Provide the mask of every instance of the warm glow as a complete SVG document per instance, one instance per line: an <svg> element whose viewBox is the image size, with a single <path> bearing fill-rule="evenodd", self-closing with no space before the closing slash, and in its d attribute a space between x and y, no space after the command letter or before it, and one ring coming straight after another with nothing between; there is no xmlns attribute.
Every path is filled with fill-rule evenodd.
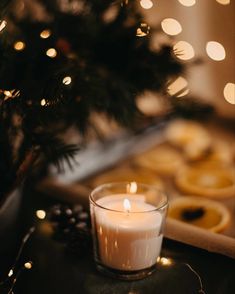
<svg viewBox="0 0 235 294"><path fill-rule="evenodd" d="M17 41L14 45L14 49L18 51L20 51L24 49L25 47L25 43L21 41Z"/></svg>
<svg viewBox="0 0 235 294"><path fill-rule="evenodd" d="M48 39L46 38L50 37L51 33L51 31L47 29L45 30L44 30L40 33L40 37L44 39Z"/></svg>
<svg viewBox="0 0 235 294"><path fill-rule="evenodd" d="M46 51L46 55L52 58L56 57L57 53L57 51L53 48L51 48Z"/></svg>
<svg viewBox="0 0 235 294"><path fill-rule="evenodd" d="M195 5L196 1L197 0L177 0L183 5L189 7Z"/></svg>
<svg viewBox="0 0 235 294"><path fill-rule="evenodd" d="M170 266L172 264L172 260L170 258L162 257L159 259L158 258L158 263L159 261L162 265L166 266Z"/></svg>
<svg viewBox="0 0 235 294"><path fill-rule="evenodd" d="M36 216L40 219L44 219L46 216L46 212L43 210L37 210L36 212Z"/></svg>
<svg viewBox="0 0 235 294"><path fill-rule="evenodd" d="M123 205L125 212L130 212L131 208L131 206L130 202L126 197L123 202Z"/></svg>
<svg viewBox="0 0 235 294"><path fill-rule="evenodd" d="M130 182L132 183L128 183L127 186L127 193L134 194L137 192L137 183L135 182Z"/></svg>
<svg viewBox="0 0 235 294"><path fill-rule="evenodd" d="M226 53L224 48L220 43L213 41L211 41L207 43L206 47L206 51L209 57L214 60L219 61L225 59Z"/></svg>
<svg viewBox="0 0 235 294"><path fill-rule="evenodd" d="M8 97L12 97L12 95L11 91L5 90L4 93L4 95Z"/></svg>
<svg viewBox="0 0 235 294"><path fill-rule="evenodd" d="M46 104L46 100L44 99L42 99L40 103L42 105L40 106L45 106Z"/></svg>
<svg viewBox="0 0 235 294"><path fill-rule="evenodd" d="M141 4L142 8L147 9L149 9L153 7L153 2L150 0L141 0L140 2L140 6Z"/></svg>
<svg viewBox="0 0 235 294"><path fill-rule="evenodd" d="M184 90L185 91L179 92L181 93L176 96L179 98L185 96L190 92L188 88Z"/></svg>
<svg viewBox="0 0 235 294"><path fill-rule="evenodd" d="M226 101L232 104L235 104L235 84L233 83L227 83L225 87L224 86L224 90L223 93Z"/></svg>
<svg viewBox="0 0 235 294"><path fill-rule="evenodd" d="M11 277L13 274L13 270L11 268L8 274L8 277Z"/></svg>
<svg viewBox="0 0 235 294"><path fill-rule="evenodd" d="M189 90L187 89L188 83L186 79L180 76L173 82L168 86L168 93L173 96L174 95L176 95L178 93L177 97L181 97L187 94L188 94Z"/></svg>
<svg viewBox="0 0 235 294"><path fill-rule="evenodd" d="M162 28L165 33L169 35L177 35L182 32L182 28L180 23L175 19L171 18L168 18L164 19L161 23Z"/></svg>
<svg viewBox="0 0 235 294"><path fill-rule="evenodd" d="M7 23L4 19L3 21L0 21L0 32L6 27Z"/></svg>
<svg viewBox="0 0 235 294"><path fill-rule="evenodd" d="M194 50L191 44L185 41L180 41L176 43L173 48L174 50L175 55L180 59L183 60L187 60L192 59L195 55Z"/></svg>
<svg viewBox="0 0 235 294"><path fill-rule="evenodd" d="M27 269L31 269L32 267L32 263L30 262L26 262L24 265L25 268Z"/></svg>
<svg viewBox="0 0 235 294"><path fill-rule="evenodd" d="M64 76L62 83L66 85L69 85L70 84L72 80L70 76L66 76L65 78Z"/></svg>
<svg viewBox="0 0 235 294"><path fill-rule="evenodd" d="M136 36L141 37L147 36L149 34L150 30L150 26L145 23L141 23L139 28L137 28L136 35Z"/></svg>
<svg viewBox="0 0 235 294"><path fill-rule="evenodd" d="M223 5L226 5L230 4L230 0L216 0L217 2Z"/></svg>

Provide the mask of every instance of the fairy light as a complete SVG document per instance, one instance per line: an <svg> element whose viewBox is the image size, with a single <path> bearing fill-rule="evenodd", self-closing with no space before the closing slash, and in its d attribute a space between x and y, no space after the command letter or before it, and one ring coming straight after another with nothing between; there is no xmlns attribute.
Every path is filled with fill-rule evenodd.
<svg viewBox="0 0 235 294"><path fill-rule="evenodd" d="M57 56L57 52L54 48L50 48L46 51L46 55L51 58L53 58Z"/></svg>
<svg viewBox="0 0 235 294"><path fill-rule="evenodd" d="M48 29L43 30L40 34L40 37L44 39L46 39L50 37L51 35L51 31Z"/></svg>
<svg viewBox="0 0 235 294"><path fill-rule="evenodd" d="M14 43L14 49L18 51L20 51L24 50L25 46L25 43L21 41L18 41Z"/></svg>
<svg viewBox="0 0 235 294"><path fill-rule="evenodd" d="M70 76L67 76L63 78L62 83L66 85L67 85L71 84L72 80Z"/></svg>
<svg viewBox="0 0 235 294"><path fill-rule="evenodd" d="M185 41L180 41L176 43L173 48L174 50L174 52L177 57L178 58L182 60L187 60L192 59L195 55L194 49L192 45L189 43Z"/></svg>
<svg viewBox="0 0 235 294"><path fill-rule="evenodd" d="M43 98L40 103L42 105L40 106L45 106L46 104L46 100Z"/></svg>
<svg viewBox="0 0 235 294"><path fill-rule="evenodd" d="M143 37L148 35L150 31L150 26L145 23L141 23L139 28L137 28L136 35L138 37Z"/></svg>
<svg viewBox="0 0 235 294"><path fill-rule="evenodd" d="M190 7L196 4L196 0L178 0L183 6Z"/></svg>
<svg viewBox="0 0 235 294"><path fill-rule="evenodd" d="M224 97L227 102L231 104L235 104L235 84L233 83L227 83L224 88L223 95L224 93Z"/></svg>
<svg viewBox="0 0 235 294"><path fill-rule="evenodd" d="M225 59L226 55L225 49L224 49L223 45L218 42L214 41L209 41L208 43L207 41L206 49L207 55L212 59L216 61L220 61Z"/></svg>
<svg viewBox="0 0 235 294"><path fill-rule="evenodd" d="M171 35L177 35L181 33L182 31L182 27L181 25L176 19L172 18L167 18L163 20L162 19L161 25L162 29L166 34Z"/></svg>
<svg viewBox="0 0 235 294"><path fill-rule="evenodd" d="M147 9L151 9L153 6L153 2L150 0L141 0L140 3L141 7L147 10Z"/></svg>
<svg viewBox="0 0 235 294"><path fill-rule="evenodd" d="M4 20L3 20L1 21L0 22L0 32L3 31L7 24L8 23Z"/></svg>
<svg viewBox="0 0 235 294"><path fill-rule="evenodd" d="M43 210L37 210L36 212L36 216L40 219L44 219L46 216L46 212Z"/></svg>
<svg viewBox="0 0 235 294"><path fill-rule="evenodd" d="M8 274L8 277L11 277L13 274L14 273L12 269L11 268Z"/></svg>
<svg viewBox="0 0 235 294"><path fill-rule="evenodd" d="M157 260L160 264L161 262L161 265L165 266L169 266L172 265L173 261L172 263L172 259L164 257L162 257Z"/></svg>
<svg viewBox="0 0 235 294"><path fill-rule="evenodd" d="M27 261L24 265L24 268L28 269L28 270L32 268L32 263L30 260L28 263Z"/></svg>
<svg viewBox="0 0 235 294"><path fill-rule="evenodd" d="M11 91L5 90L4 93L5 96L9 98L13 96L12 95Z"/></svg>

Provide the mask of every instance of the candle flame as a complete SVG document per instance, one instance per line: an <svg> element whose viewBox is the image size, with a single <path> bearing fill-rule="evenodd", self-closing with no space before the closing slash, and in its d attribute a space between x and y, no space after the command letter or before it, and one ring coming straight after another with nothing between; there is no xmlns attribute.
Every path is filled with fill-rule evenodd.
<svg viewBox="0 0 235 294"><path fill-rule="evenodd" d="M127 187L127 193L134 194L137 192L137 183L136 182L132 182L128 184Z"/></svg>
<svg viewBox="0 0 235 294"><path fill-rule="evenodd" d="M126 212L130 212L131 208L131 206L130 202L126 197L123 202L124 209Z"/></svg>

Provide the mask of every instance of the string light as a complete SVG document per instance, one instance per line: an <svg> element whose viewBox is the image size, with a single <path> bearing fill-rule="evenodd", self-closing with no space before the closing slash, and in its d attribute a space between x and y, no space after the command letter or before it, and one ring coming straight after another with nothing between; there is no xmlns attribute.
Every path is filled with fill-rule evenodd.
<svg viewBox="0 0 235 294"><path fill-rule="evenodd" d="M54 48L50 48L46 51L46 55L51 58L53 58L57 56L57 52Z"/></svg>
<svg viewBox="0 0 235 294"><path fill-rule="evenodd" d="M176 43L173 48L174 50L174 52L177 57L178 58L182 60L187 60L192 59L195 55L194 50L191 44L185 41L180 41Z"/></svg>
<svg viewBox="0 0 235 294"><path fill-rule="evenodd" d="M214 41L209 41L208 43L207 41L206 49L207 55L212 59L216 61L220 61L224 59L225 59L226 55L225 49L224 49L223 45L218 42Z"/></svg>
<svg viewBox="0 0 235 294"><path fill-rule="evenodd" d="M40 106L45 106L46 104L46 100L43 98L40 103L42 105Z"/></svg>
<svg viewBox="0 0 235 294"><path fill-rule="evenodd" d="M140 4L142 7L143 8L147 10L147 9L151 9L153 6L153 2L150 0L141 0L140 3Z"/></svg>
<svg viewBox="0 0 235 294"><path fill-rule="evenodd" d="M235 104L235 84L233 83L227 83L224 88L223 95L224 93L224 97L227 102L231 104Z"/></svg>
<svg viewBox="0 0 235 294"><path fill-rule="evenodd" d="M169 35L177 35L181 33L182 31L182 27L180 23L175 19L171 18L167 18L163 20L162 19L161 26L162 28L165 33Z"/></svg>
<svg viewBox="0 0 235 294"><path fill-rule="evenodd" d="M16 43L15 41L14 48L15 50L20 51L24 50L25 46L25 43L21 41L17 41Z"/></svg>
<svg viewBox="0 0 235 294"><path fill-rule="evenodd" d="M196 4L196 0L178 0L181 4L187 7L188 7L192 6Z"/></svg>
<svg viewBox="0 0 235 294"><path fill-rule="evenodd" d="M11 268L8 274L8 277L11 277L13 274L14 273L12 269Z"/></svg>
<svg viewBox="0 0 235 294"><path fill-rule="evenodd" d="M66 76L65 78L64 76L62 83L66 85L69 85L72 81L71 77L70 76Z"/></svg>
<svg viewBox="0 0 235 294"><path fill-rule="evenodd" d="M4 28L6 27L7 23L5 20L1 20L3 21L0 21L0 32L3 31Z"/></svg>
<svg viewBox="0 0 235 294"><path fill-rule="evenodd" d="M51 35L51 31L49 29L45 29L47 30L43 30L40 34L40 37L44 39L46 39L50 37Z"/></svg>
<svg viewBox="0 0 235 294"><path fill-rule="evenodd" d="M150 30L150 26L145 23L141 23L139 28L137 28L136 35L138 37L143 37L149 34Z"/></svg>
<svg viewBox="0 0 235 294"><path fill-rule="evenodd" d="M9 98L13 96L12 95L11 91L5 90L4 93L5 96Z"/></svg>
<svg viewBox="0 0 235 294"><path fill-rule="evenodd" d="M33 268L32 267L32 263L30 260L29 262L27 262L24 264L24 268L29 269Z"/></svg>
<svg viewBox="0 0 235 294"><path fill-rule="evenodd" d="M157 262L164 266L168 266L172 265L173 261L172 263L172 259L164 257L158 257Z"/></svg>

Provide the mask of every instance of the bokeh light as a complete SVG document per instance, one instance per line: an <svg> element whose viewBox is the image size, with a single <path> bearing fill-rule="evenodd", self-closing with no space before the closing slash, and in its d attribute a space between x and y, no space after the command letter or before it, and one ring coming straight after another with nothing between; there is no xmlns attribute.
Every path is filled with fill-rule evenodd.
<svg viewBox="0 0 235 294"><path fill-rule="evenodd" d="M150 0L141 0L140 3L141 7L145 9L151 9L153 6L153 2Z"/></svg>
<svg viewBox="0 0 235 294"><path fill-rule="evenodd" d="M196 0L178 0L181 4L187 7L188 7L192 6L196 4Z"/></svg>
<svg viewBox="0 0 235 294"><path fill-rule="evenodd" d="M46 51L46 55L51 58L53 58L57 56L57 52L54 48L50 48Z"/></svg>
<svg viewBox="0 0 235 294"><path fill-rule="evenodd" d="M182 32L182 28L180 23L175 19L171 18L167 18L163 20L162 19L161 26L162 28L165 33L169 35L177 35Z"/></svg>
<svg viewBox="0 0 235 294"><path fill-rule="evenodd" d="M214 41L208 41L206 47L206 51L209 57L214 60L216 61L220 61L224 59L225 59L226 55L225 49L224 49L223 45L218 42Z"/></svg>
<svg viewBox="0 0 235 294"><path fill-rule="evenodd" d="M50 37L51 33L52 32L48 29L43 30L40 34L40 37L44 39L46 39Z"/></svg>
<svg viewBox="0 0 235 294"><path fill-rule="evenodd" d="M24 50L25 46L25 43L21 41L18 41L14 43L14 49L18 51L20 51Z"/></svg>
<svg viewBox="0 0 235 294"><path fill-rule="evenodd" d="M171 258L163 257L158 257L157 260L157 262L164 266L168 266L172 265L173 262Z"/></svg>
<svg viewBox="0 0 235 294"><path fill-rule="evenodd" d="M42 105L40 106L45 106L46 104L46 100L44 99L42 99L40 103Z"/></svg>
<svg viewBox="0 0 235 294"><path fill-rule="evenodd" d="M24 265L25 268L27 269L31 269L32 267L32 262L26 262Z"/></svg>
<svg viewBox="0 0 235 294"><path fill-rule="evenodd" d="M72 81L71 77L69 76L67 76L63 78L62 83L66 85L69 85Z"/></svg>
<svg viewBox="0 0 235 294"><path fill-rule="evenodd" d="M173 48L174 50L175 55L180 59L183 60L187 60L192 59L195 55L194 49L192 45L189 43L185 41L180 41L176 43Z"/></svg>
<svg viewBox="0 0 235 294"><path fill-rule="evenodd" d="M6 27L7 23L5 20L3 20L1 21L0 19L0 32Z"/></svg>
<svg viewBox="0 0 235 294"><path fill-rule="evenodd" d="M226 5L230 4L230 0L216 0L216 2L220 3L218 4Z"/></svg>
<svg viewBox="0 0 235 294"><path fill-rule="evenodd" d="M231 104L235 104L235 84L233 83L227 83L224 88L223 95L224 93L224 97L227 102Z"/></svg>
<svg viewBox="0 0 235 294"><path fill-rule="evenodd" d="M136 35L138 37L143 37L148 35L150 31L150 27L149 25L145 23L141 23L139 28L137 28Z"/></svg>
<svg viewBox="0 0 235 294"><path fill-rule="evenodd" d="M46 216L46 212L43 210L37 210L36 213L37 218L42 219L44 219Z"/></svg>
<svg viewBox="0 0 235 294"><path fill-rule="evenodd" d="M181 97L187 95L189 93L188 84L187 80L185 78L180 76L168 86L168 92L171 96L176 95L177 97Z"/></svg>

